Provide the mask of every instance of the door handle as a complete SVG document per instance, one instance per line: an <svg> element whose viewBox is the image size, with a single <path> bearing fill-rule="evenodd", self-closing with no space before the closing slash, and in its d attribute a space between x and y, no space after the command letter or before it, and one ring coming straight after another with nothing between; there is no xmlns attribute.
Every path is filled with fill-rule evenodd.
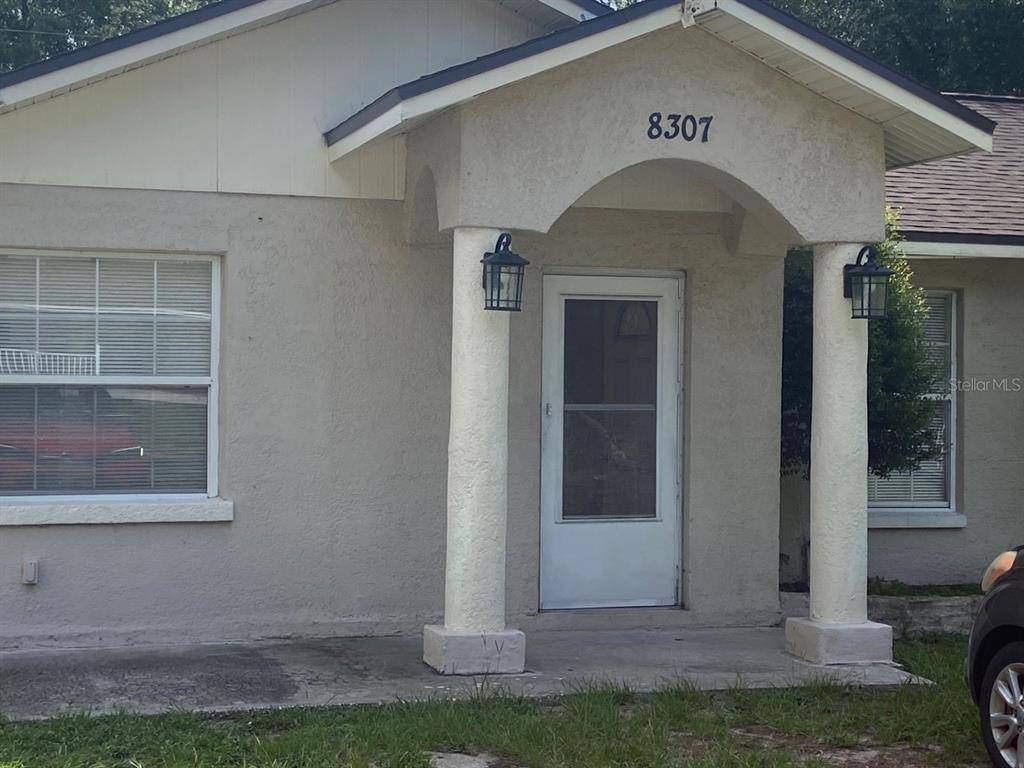
<svg viewBox="0 0 1024 768"><path fill-rule="evenodd" d="M545 403L544 408L544 415L548 417L552 416L553 412L553 408L551 402Z"/></svg>

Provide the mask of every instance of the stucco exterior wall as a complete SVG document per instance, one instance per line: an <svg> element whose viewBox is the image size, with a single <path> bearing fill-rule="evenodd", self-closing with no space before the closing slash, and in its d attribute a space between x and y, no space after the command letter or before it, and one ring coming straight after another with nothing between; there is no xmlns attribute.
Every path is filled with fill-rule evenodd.
<svg viewBox="0 0 1024 768"><path fill-rule="evenodd" d="M676 27L649 35L486 94L460 108L460 136L450 144L459 147L461 162L445 164L458 176L436 171L441 201L447 187L458 190L458 211L441 216L441 226L502 226L545 232L569 206L602 180L627 167L651 160L677 159L721 189L748 211L789 223L787 242L867 242L881 238L884 202L884 146L881 126L822 98L701 29ZM713 116L707 141L648 137L649 115L654 111Z"/></svg>
<svg viewBox="0 0 1024 768"><path fill-rule="evenodd" d="M532 261L525 290L527 308L513 320L510 395L510 452L508 590L510 613L528 613L536 609L538 588L539 517L537 513L540 470L541 289L543 272L566 267L621 268L686 271L686 290L683 333L683 589L690 620L699 623L772 621L777 610L777 559L779 427L781 331L782 253L775 258L729 255L725 246L722 219L704 215L572 209L546 235L520 236L515 243Z"/></svg>
<svg viewBox="0 0 1024 768"><path fill-rule="evenodd" d="M1005 259L913 259L915 282L925 288L958 291L958 378L969 385L958 394L958 445L956 511L967 517L965 528L870 529L869 534L869 575L914 584L969 583L979 580L984 569L999 551L1024 543L1024 374L1024 344L1019 329L1024 326L1024 306L1019 299L1024 282L1024 261ZM780 540L783 557L781 581L798 581L807 568L800 551L807 534L807 484L800 478L783 478L782 491ZM988 381L1006 379L1009 391L995 389Z"/></svg>
<svg viewBox="0 0 1024 768"><path fill-rule="evenodd" d="M451 307L451 238L442 234L410 246L404 234L408 213L397 203L3 185L0 189L0 246L224 253L220 409L220 495L236 504L231 523L191 523L0 527L0 647L178 642L300 634L366 634L416 630L442 613ZM777 616L777 474L782 258L732 256L724 246L724 216L573 209L546 235L517 235L516 245L532 260L524 313L513 318L510 399L508 602L510 623L528 625L537 609L541 272L561 265L686 270L684 548L686 610L678 620L704 624L770 622ZM40 560L40 584L21 585L18 569L23 556Z"/></svg>
<svg viewBox="0 0 1024 768"><path fill-rule="evenodd" d="M448 429L451 249L405 246L402 204L237 195L98 190L53 187L0 186L0 246L224 253L220 409L220 493L235 504L234 522L0 528L0 647L182 641L299 634L358 634L413 630L441 614L443 589L445 463ZM23 587L19 571L22 556L40 560L40 584Z"/></svg>
<svg viewBox="0 0 1024 768"><path fill-rule="evenodd" d="M917 283L926 288L959 290L959 379L969 385L958 394L959 453L957 510L967 517L966 527L959 529L871 530L869 537L869 574L912 583L967 583L979 580L984 569L998 552L1024 543L1024 340L1020 332L1024 325L1024 304L1020 298L1024 283L1024 261L1003 259L938 260L914 259L912 263ZM1012 390L1000 391L984 383L1006 378Z"/></svg>

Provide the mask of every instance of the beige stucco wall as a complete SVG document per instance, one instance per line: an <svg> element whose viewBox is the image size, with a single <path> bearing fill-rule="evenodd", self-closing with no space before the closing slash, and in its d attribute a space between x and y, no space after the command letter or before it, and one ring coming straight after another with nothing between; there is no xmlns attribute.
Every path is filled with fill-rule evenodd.
<svg viewBox="0 0 1024 768"><path fill-rule="evenodd" d="M960 358L958 376L961 380L984 382L1006 378L1015 391L964 391L959 394L959 453L957 510L967 516L966 528L947 530L873 530L869 537L869 574L914 583L975 582L997 552L1024 543L1024 388L1024 302L1020 301L1024 283L1024 262L1019 260L985 259L957 260L913 260L916 282L926 288L959 290Z"/></svg>
<svg viewBox="0 0 1024 768"><path fill-rule="evenodd" d="M224 253L221 378L220 490L236 506L233 523L0 528L0 646L184 641L272 635L382 632L415 628L440 614L443 588L444 505L450 322L450 252L404 246L402 204L234 195L0 186L1 245ZM40 559L40 584L21 586L19 568L23 555Z"/></svg>
<svg viewBox="0 0 1024 768"><path fill-rule="evenodd" d="M539 548L539 467L541 336L540 297L543 271L569 267L624 268L685 271L683 374L683 597L694 623L771 621L777 608L777 561L779 426L781 331L782 253L774 258L727 253L722 219L705 215L574 209L557 222L548 235L521 236L516 243L532 261L526 286L527 310L513 321L510 402L509 574L508 579L509 609L516 614L536 608L538 585L536 554Z"/></svg>
<svg viewBox="0 0 1024 768"><path fill-rule="evenodd" d="M1019 330L1024 326L1024 305L1019 298L1024 282L1024 261L997 259L913 259L915 282L924 288L957 290L959 305L959 379L980 382L1006 379L1011 391L1000 391L984 385L958 394L958 451L956 511L967 516L965 528L872 529L869 533L869 575L915 584L975 582L997 552L1024 543L1024 376L1024 341ZM789 555L789 564L783 564L781 577L784 582L799 579L801 560L799 548L806 534L807 504L805 484L799 478L783 480L780 536L783 555Z"/></svg>
<svg viewBox="0 0 1024 768"><path fill-rule="evenodd" d="M778 617L779 437L783 255L791 239L868 241L881 236L883 159L881 128L815 95L698 29L666 31L489 94L418 129L407 140L410 197L405 203L227 194L224 190L265 191L258 183L209 193L0 185L0 247L223 253L220 494L236 503L233 523L0 528L0 646L205 640L272 635L416 631L442 614L451 321L451 234L437 234L437 224L514 228L517 248L530 260L525 312L511 319L508 620L528 628L556 621L537 615L539 528L541 289L544 270L575 267L675 270L687 273L683 347L683 592L687 611L627 613L620 623L770 623ZM704 188L711 182L724 197L700 214L569 208L603 178L652 159ZM647 117L653 109L715 115L714 132L708 143L648 140ZM17 576L22 556L41 560L40 585L24 587ZM273 183L288 177L288 163L274 164ZM111 163L112 151L94 149L94 163ZM577 614L560 620L570 626L593 620Z"/></svg>
<svg viewBox="0 0 1024 768"><path fill-rule="evenodd" d="M220 481L222 496L235 502L234 522L16 527L0 528L0 647L165 642L295 634L356 634L414 630L439 616L442 608L450 321L451 237L442 235L408 246L402 204L188 193L92 190L63 187L0 186L0 246L224 253ZM544 269L562 265L673 269L687 272L684 559L688 610L679 620L696 623L771 621L776 615L778 404L782 258L731 256L724 247L723 217L573 209L547 235L517 236L517 246L532 260L525 312L513 318L510 432L509 621L529 625L537 605L541 276ZM20 585L21 558L39 558L42 578L36 587Z"/></svg>
<svg viewBox="0 0 1024 768"><path fill-rule="evenodd" d="M650 160L675 159L725 191L736 202L765 221L773 218L789 223L782 242L871 241L881 238L884 202L883 134L880 126L826 100L702 30L678 26L649 35L486 94L444 117L444 142L419 140L414 131L407 146L411 162L431 165L437 179L441 226L503 226L546 232L561 213L595 185L620 170ZM648 138L649 116L653 111L713 116L708 142ZM442 132L437 125L427 125L432 137Z"/></svg>

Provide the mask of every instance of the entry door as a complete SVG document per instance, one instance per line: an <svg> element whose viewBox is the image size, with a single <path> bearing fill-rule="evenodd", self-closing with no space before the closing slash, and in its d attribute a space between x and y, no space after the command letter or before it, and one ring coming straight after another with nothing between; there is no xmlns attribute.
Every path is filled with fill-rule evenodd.
<svg viewBox="0 0 1024 768"><path fill-rule="evenodd" d="M676 605L679 601L678 574L681 545L679 502L679 308L682 279L552 275L544 278L542 416L541 605L542 609Z"/></svg>

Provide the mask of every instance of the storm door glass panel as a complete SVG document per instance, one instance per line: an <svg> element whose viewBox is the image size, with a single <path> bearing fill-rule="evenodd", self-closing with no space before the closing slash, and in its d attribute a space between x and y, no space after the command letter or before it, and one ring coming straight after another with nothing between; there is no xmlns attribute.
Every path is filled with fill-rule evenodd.
<svg viewBox="0 0 1024 768"><path fill-rule="evenodd" d="M656 489L657 375L657 303L653 301L606 299L567 299L565 303L562 520L623 518L640 519L657 517Z"/></svg>

